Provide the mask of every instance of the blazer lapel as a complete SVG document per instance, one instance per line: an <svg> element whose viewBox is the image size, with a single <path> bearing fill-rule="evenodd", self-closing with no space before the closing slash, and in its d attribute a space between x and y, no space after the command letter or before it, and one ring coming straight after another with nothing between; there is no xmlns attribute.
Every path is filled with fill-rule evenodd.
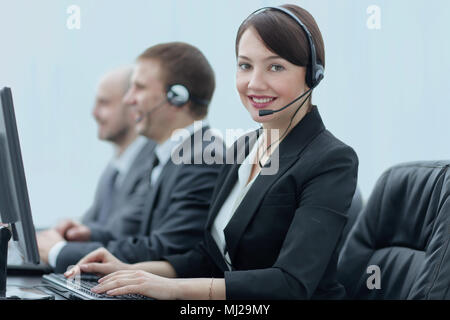
<svg viewBox="0 0 450 320"><path fill-rule="evenodd" d="M316 107L313 108L279 145L279 169L277 173L272 175L259 175L236 210L224 231L228 251L232 263L236 254L238 245L241 238L252 218L257 211L266 194L272 186L298 159L302 152L325 128Z"/></svg>
<svg viewBox="0 0 450 320"><path fill-rule="evenodd" d="M236 210L228 224L224 230L227 247L231 261L233 261L239 241L246 228L253 216L257 211L266 194L273 184L277 180L283 175L286 170L290 168L292 164L296 162L297 158L280 158L278 174L272 175L259 175L255 180L251 187Z"/></svg>
<svg viewBox="0 0 450 320"><path fill-rule="evenodd" d="M153 209L155 205L156 200L157 200L161 185L161 181L163 181L163 177L167 171L167 167L169 167L172 161L169 161L164 167L161 172L157 180L154 185L149 187L150 192L149 197L145 203L144 211L143 211L145 219L142 224L143 228L142 234L147 234L150 229L150 224L152 217ZM153 169L153 164L151 169L148 175L146 175L146 179L148 179L148 183L150 184L151 173ZM157 154L154 154L151 160L153 163Z"/></svg>
<svg viewBox="0 0 450 320"><path fill-rule="evenodd" d="M150 187L150 197L146 203L144 210L144 215L146 215L146 219L143 224L143 234L148 234L150 231L153 215L154 208L158 198L161 187L162 181L164 181L166 176L170 171L175 169L174 166L178 166L173 163L171 157L163 168L157 180L154 185ZM195 163L194 153L195 151L195 138L196 132L194 132L178 146L177 146L175 150L179 149L183 150L183 146L186 144L191 144L191 163ZM205 126L201 128L201 136L202 138L205 131L209 130L209 126ZM152 158L152 164L156 156L156 152L154 152L154 156ZM150 182L150 175L149 177L149 184Z"/></svg>
<svg viewBox="0 0 450 320"><path fill-rule="evenodd" d="M250 151L260 134L260 129L252 132L247 135L249 138L247 139L243 136L241 145L245 146L242 148L237 147L237 150L231 149L227 150L227 155L226 159L233 158L233 164L229 164L229 169L225 177L221 180L216 183L222 186L220 190L210 206L209 215L207 221L206 226L209 231L220 209L232 190L235 185L238 178L238 171L241 163L248 155ZM230 152L235 152L235 156L229 156ZM239 146L239 141L235 144Z"/></svg>
<svg viewBox="0 0 450 320"><path fill-rule="evenodd" d="M135 186L137 182L141 181L141 177L145 178L149 175L151 171L153 166L154 158L153 152L155 147L155 143L151 142L147 142L139 153L134 160L125 179L122 184L120 194L126 196L132 191Z"/></svg>
<svg viewBox="0 0 450 320"><path fill-rule="evenodd" d="M85 217L84 219L88 220L97 221L99 217L99 213L101 209L102 203L104 200L104 191L107 187L107 176L109 168L108 166L103 172L100 179L96 192L95 199L95 205L94 203L95 208L91 213L89 217Z"/></svg>
<svg viewBox="0 0 450 320"><path fill-rule="evenodd" d="M259 136L260 130L258 130L238 139L242 139L243 148L236 147L237 150L228 149L226 159L233 159L233 164L227 164L228 171L223 178L217 181L218 185L222 186L210 205L209 215L207 219L205 235L205 243L213 260L221 270L229 270L224 260L221 252L211 234L211 228L213 223L223 204L229 195L236 183L238 178L238 171L241 163L246 157ZM230 152L235 152L231 157ZM248 135L248 139L244 138ZM239 145L238 141L235 145Z"/></svg>
<svg viewBox="0 0 450 320"><path fill-rule="evenodd" d="M210 229L214 221L214 220L223 204L229 194L234 186L238 177L238 173L239 165L237 164L232 164L226 176L222 181L218 181L217 183L222 186L216 197L213 201L210 206L210 213L207 219L206 228Z"/></svg>

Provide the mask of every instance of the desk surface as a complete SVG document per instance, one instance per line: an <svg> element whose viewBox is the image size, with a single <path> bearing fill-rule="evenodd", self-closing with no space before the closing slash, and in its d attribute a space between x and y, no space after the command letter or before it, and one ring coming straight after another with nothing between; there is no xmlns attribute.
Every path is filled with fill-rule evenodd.
<svg viewBox="0 0 450 320"><path fill-rule="evenodd" d="M30 288L35 287L39 290L45 292L43 293L49 294L55 296L55 300L66 300L64 297L52 291L45 287L41 287L41 285L45 285L42 281L42 276L8 276L7 279L7 286L10 286L12 288L19 288L21 287L26 288Z"/></svg>

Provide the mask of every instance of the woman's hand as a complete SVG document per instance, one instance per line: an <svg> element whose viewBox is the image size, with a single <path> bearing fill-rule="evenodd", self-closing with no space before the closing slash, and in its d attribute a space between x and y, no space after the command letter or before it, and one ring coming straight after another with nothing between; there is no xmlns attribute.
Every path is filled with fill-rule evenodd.
<svg viewBox="0 0 450 320"><path fill-rule="evenodd" d="M124 271L119 271L111 274L99 280L99 284L91 290L97 294L105 293L112 296L130 294L139 294L158 299L169 300L177 299L177 280L163 277L139 270L126 270Z"/></svg>
<svg viewBox="0 0 450 320"><path fill-rule="evenodd" d="M72 277L81 272L89 273L93 273L103 275L105 275L121 270L133 269L131 265L122 262L111 254L109 251L104 248L100 248L87 255L79 261L75 267L68 271L64 274L67 278Z"/></svg>

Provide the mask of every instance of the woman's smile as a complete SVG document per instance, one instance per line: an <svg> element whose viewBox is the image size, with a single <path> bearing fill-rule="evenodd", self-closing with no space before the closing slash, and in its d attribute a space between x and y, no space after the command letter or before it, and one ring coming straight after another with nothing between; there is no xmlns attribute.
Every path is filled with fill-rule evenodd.
<svg viewBox="0 0 450 320"><path fill-rule="evenodd" d="M277 98L277 97L266 96L250 95L248 97L250 102L253 106L254 107L258 109L262 109L267 107L271 105Z"/></svg>

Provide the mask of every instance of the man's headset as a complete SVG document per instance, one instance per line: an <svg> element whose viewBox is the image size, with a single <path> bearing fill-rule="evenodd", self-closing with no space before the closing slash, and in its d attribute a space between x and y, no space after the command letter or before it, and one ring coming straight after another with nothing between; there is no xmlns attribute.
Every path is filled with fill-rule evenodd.
<svg viewBox="0 0 450 320"><path fill-rule="evenodd" d="M168 87L167 92L167 101L171 104L175 106L180 107L184 105L189 101L191 101L197 104L206 106L210 103L209 102L208 100L198 98L190 94L188 89L183 85L179 84L175 84Z"/></svg>
<svg viewBox="0 0 450 320"><path fill-rule="evenodd" d="M136 123L140 122L146 117L147 117L152 113L163 106L167 102L176 107L181 107L190 101L191 101L197 104L206 106L209 105L209 100L202 99L195 97L190 94L188 89L183 85L179 84L175 84L169 86L166 92L166 99L165 99L151 110L147 112L143 115L136 119Z"/></svg>

